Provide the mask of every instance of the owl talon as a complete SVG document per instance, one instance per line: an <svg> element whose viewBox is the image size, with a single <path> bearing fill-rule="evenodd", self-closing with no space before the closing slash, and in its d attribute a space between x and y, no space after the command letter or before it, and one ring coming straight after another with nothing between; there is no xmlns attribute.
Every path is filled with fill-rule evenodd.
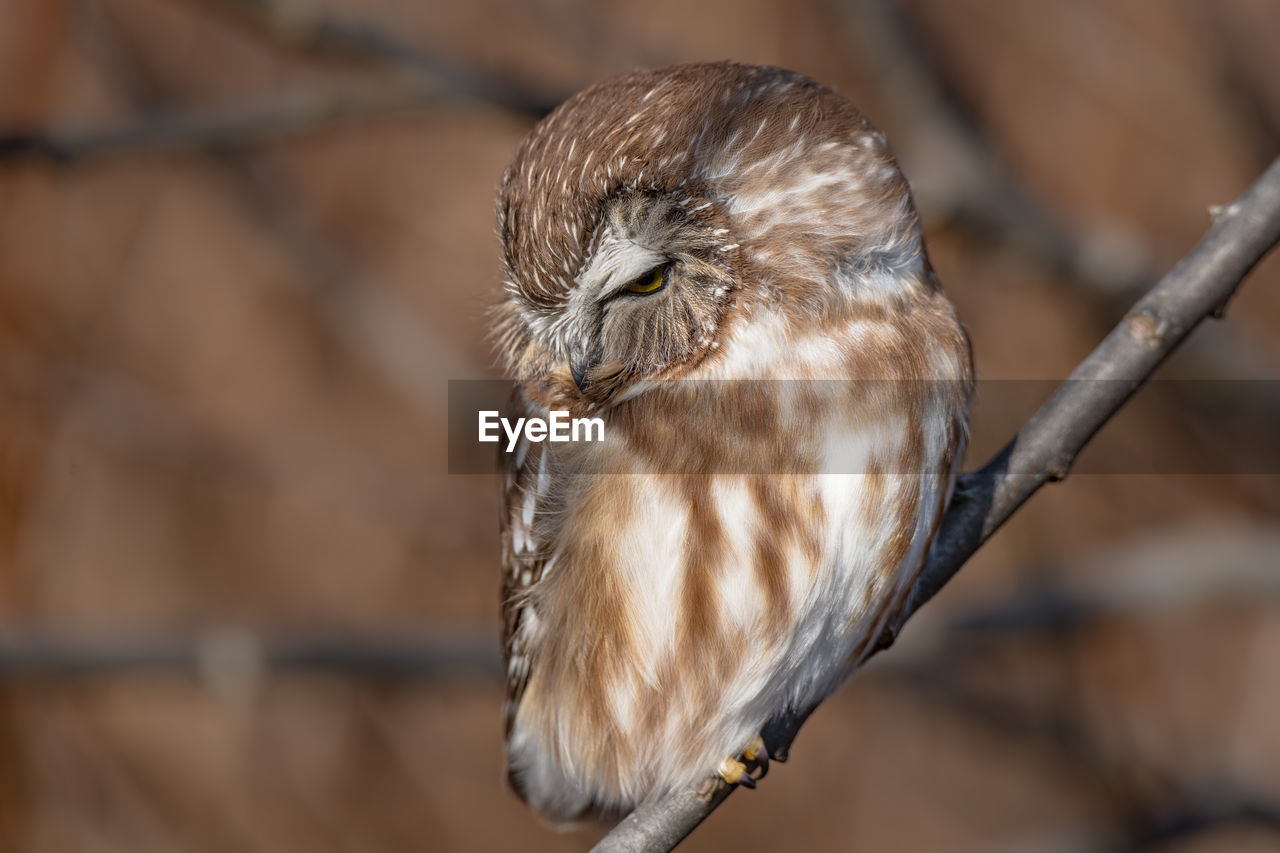
<svg viewBox="0 0 1280 853"><path fill-rule="evenodd" d="M743 759L750 769L759 769L760 773L755 779L762 779L768 773L770 757L766 746L761 736L757 735L753 741L743 752Z"/></svg>
<svg viewBox="0 0 1280 853"><path fill-rule="evenodd" d="M718 776L728 785L749 784L748 787L754 787L754 779L751 778L746 766L743 762L732 759L724 759L717 769Z"/></svg>
<svg viewBox="0 0 1280 853"><path fill-rule="evenodd" d="M741 785L748 788L755 788L757 781L767 774L769 762L769 755L763 740L758 734L747 747L743 749L740 760L730 758L723 760L717 770L717 776L728 785ZM753 771L759 769L759 775L753 775Z"/></svg>

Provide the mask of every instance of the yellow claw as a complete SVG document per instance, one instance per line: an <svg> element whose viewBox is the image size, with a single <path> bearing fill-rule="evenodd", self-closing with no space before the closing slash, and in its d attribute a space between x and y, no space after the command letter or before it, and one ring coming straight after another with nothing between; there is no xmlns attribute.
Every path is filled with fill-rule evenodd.
<svg viewBox="0 0 1280 853"><path fill-rule="evenodd" d="M717 775L726 783L730 785L741 785L753 789L756 785L756 779L748 768L748 764L756 765L761 768L761 776L767 771L768 755L762 736L756 735L741 753L741 760L730 758L724 759L717 768Z"/></svg>
<svg viewBox="0 0 1280 853"><path fill-rule="evenodd" d="M744 778L748 778L746 765L742 762L734 759L725 759L719 764L718 773L725 782L731 785L736 785L741 783Z"/></svg>

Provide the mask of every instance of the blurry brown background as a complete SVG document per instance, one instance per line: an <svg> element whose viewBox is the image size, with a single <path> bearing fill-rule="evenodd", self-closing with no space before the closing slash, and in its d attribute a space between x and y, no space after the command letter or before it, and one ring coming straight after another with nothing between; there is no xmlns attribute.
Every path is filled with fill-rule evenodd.
<svg viewBox="0 0 1280 853"><path fill-rule="evenodd" d="M819 0L471 1L0 0L0 851L409 851L586 849L599 829L561 835L538 824L501 784L497 618L496 484L486 477L449 477L444 452L446 380L493 376L483 317L499 286L491 193L508 158L539 112L588 82L635 67L724 57L796 68L843 91L888 133L917 192L935 264L969 327L983 379L1060 379L1089 350L1133 298L1190 249L1208 224L1207 206L1232 200L1280 150L1280 6L1271 0L868 3ZM820 710L764 785L735 796L687 842L687 850L1280 850L1280 385L1256 381L1223 406L1181 384L1150 388L1105 431L1092 470L1039 493L890 649ZM1205 380L1280 378L1280 260L1261 264L1221 321L1203 329L1160 375ZM1026 412L985 391L974 461L997 447ZM1126 461L1155 453L1155 474L1124 474Z"/></svg>

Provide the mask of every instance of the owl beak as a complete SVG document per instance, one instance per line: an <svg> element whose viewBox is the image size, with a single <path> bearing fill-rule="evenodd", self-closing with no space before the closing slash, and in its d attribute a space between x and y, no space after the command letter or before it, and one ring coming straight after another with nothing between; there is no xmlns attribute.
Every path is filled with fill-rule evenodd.
<svg viewBox="0 0 1280 853"><path fill-rule="evenodd" d="M587 374L592 366L588 357L570 359L570 370L573 380L579 391L585 392L590 383L587 379Z"/></svg>

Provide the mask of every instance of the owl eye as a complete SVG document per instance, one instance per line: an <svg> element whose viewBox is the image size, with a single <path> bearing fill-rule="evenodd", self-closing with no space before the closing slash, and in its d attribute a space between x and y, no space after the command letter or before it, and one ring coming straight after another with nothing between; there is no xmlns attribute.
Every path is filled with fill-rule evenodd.
<svg viewBox="0 0 1280 853"><path fill-rule="evenodd" d="M641 276L623 288L626 292L638 294L648 294L656 292L663 288L665 281L665 267L657 267Z"/></svg>

